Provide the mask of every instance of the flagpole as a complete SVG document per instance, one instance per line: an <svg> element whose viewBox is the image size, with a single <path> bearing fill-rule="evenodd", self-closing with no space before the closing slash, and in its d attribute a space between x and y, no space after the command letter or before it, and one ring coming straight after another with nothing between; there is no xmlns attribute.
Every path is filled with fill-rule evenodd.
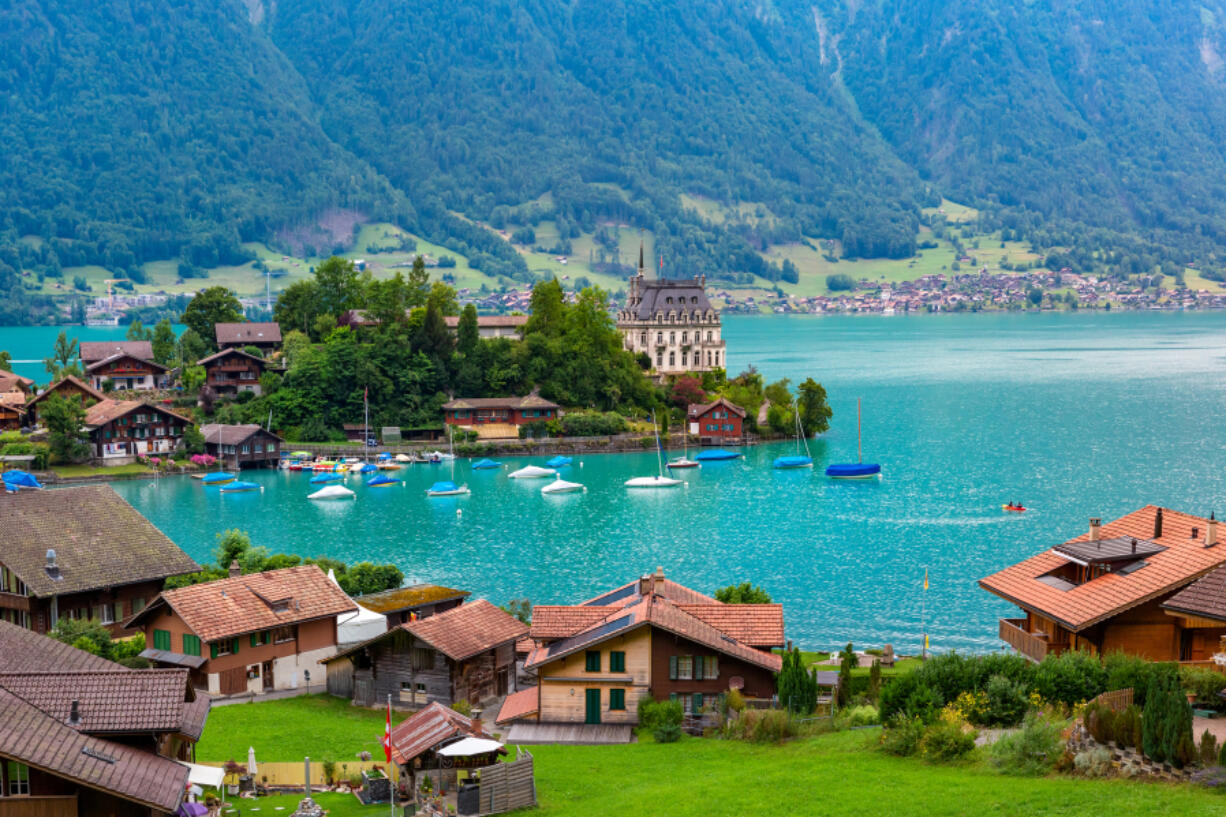
<svg viewBox="0 0 1226 817"><path fill-rule="evenodd" d="M387 719L385 729L386 738L385 751L388 764L388 774L390 787L389 796L389 817L395 817L396 809L396 794L397 790L394 772L395 766L392 760L391 745L391 721L392 697L389 692L387 699Z"/></svg>
<svg viewBox="0 0 1226 817"><path fill-rule="evenodd" d="M927 568L925 568L922 601L922 622L923 638L922 659L926 661L928 645L929 641L926 629L926 598L929 585Z"/></svg>

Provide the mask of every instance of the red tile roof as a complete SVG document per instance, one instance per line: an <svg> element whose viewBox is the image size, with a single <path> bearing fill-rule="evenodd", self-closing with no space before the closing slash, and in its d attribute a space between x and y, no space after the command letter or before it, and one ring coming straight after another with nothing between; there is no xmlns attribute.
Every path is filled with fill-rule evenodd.
<svg viewBox="0 0 1226 817"><path fill-rule="evenodd" d="M726 398L720 397L714 401L706 404L691 404L688 408L688 417L693 418L700 417L704 415L713 408L721 405L733 413L743 418L747 415L746 409L728 401Z"/></svg>
<svg viewBox="0 0 1226 817"><path fill-rule="evenodd" d="M74 728L91 734L137 732L179 732L184 722L184 707L190 692L187 669L104 669L91 671L0 672L0 687L6 689L60 722L69 723L72 702L77 701L80 721Z"/></svg>
<svg viewBox="0 0 1226 817"><path fill-rule="evenodd" d="M144 366L163 371L168 371L168 367L148 358L144 358L130 353L116 353L100 360L94 361L90 363L85 367L86 373L90 373L103 366L109 363L126 358L134 361Z"/></svg>
<svg viewBox="0 0 1226 817"><path fill-rule="evenodd" d="M530 687L508 695L505 699L495 719L495 723L499 725L531 715L539 712L539 687Z"/></svg>
<svg viewBox="0 0 1226 817"><path fill-rule="evenodd" d="M436 746L440 742L456 736L490 737L471 719L437 702L431 702L422 710L393 727L391 737L393 761L403 765Z"/></svg>
<svg viewBox="0 0 1226 817"><path fill-rule="evenodd" d="M33 387L34 381L6 370L0 370L0 392L16 391L29 392Z"/></svg>
<svg viewBox="0 0 1226 817"><path fill-rule="evenodd" d="M741 642L760 648L785 647L783 610L781 604L677 604L679 608Z"/></svg>
<svg viewBox="0 0 1226 817"><path fill-rule="evenodd" d="M1129 573L1111 572L1066 590L1041 582L1038 578L1071 562L1050 549L980 580L981 587L1019 606L1050 618L1073 631L1080 631L1121 612L1172 592L1192 582L1226 561L1226 542L1207 549L1203 542L1209 520L1163 508L1163 535L1154 537L1155 518L1159 508L1151 505L1102 525L1098 535L1102 539L1124 537L1155 542L1167 549L1145 558L1147 565ZM1069 541L1082 542L1089 540L1088 533ZM1198 528L1198 539L1190 537L1193 527Z"/></svg>
<svg viewBox="0 0 1226 817"><path fill-rule="evenodd" d="M608 617L614 609L606 606L591 607L552 605L538 605L533 608L530 635L533 639L551 639L568 637L584 630Z"/></svg>
<svg viewBox="0 0 1226 817"><path fill-rule="evenodd" d="M356 611L358 606L314 564L293 567L227 578L165 591L151 604L127 622L128 627L136 626L156 609L168 605L202 641L207 642Z"/></svg>
<svg viewBox="0 0 1226 817"><path fill-rule="evenodd" d="M454 660L460 661L508 642L513 642L528 633L529 627L484 599L480 599L423 619L399 625L404 629Z"/></svg>
<svg viewBox="0 0 1226 817"><path fill-rule="evenodd" d="M479 328L511 327L513 328L525 325L530 317L526 315L477 315L477 323ZM459 328L460 316L445 316L444 320L447 326L452 329Z"/></svg>

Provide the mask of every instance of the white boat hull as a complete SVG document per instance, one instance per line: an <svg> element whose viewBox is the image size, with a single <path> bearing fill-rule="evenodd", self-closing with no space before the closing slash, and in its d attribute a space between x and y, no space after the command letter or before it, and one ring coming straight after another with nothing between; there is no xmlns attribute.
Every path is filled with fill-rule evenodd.
<svg viewBox="0 0 1226 817"><path fill-rule="evenodd" d="M579 483L559 479L541 488L541 493L547 495L580 492L586 491L586 487Z"/></svg>
<svg viewBox="0 0 1226 817"><path fill-rule="evenodd" d="M658 476L650 477L638 477L628 480L624 483L625 487L632 488L663 488L674 487L683 484L683 480L673 478Z"/></svg>
<svg viewBox="0 0 1226 817"><path fill-rule="evenodd" d="M537 466L529 465L508 474L508 478L517 479L536 479L552 477L557 475L556 469L544 468Z"/></svg>
<svg viewBox="0 0 1226 817"><path fill-rule="evenodd" d="M472 493L466 486L463 486L454 490L444 491L435 491L427 490L427 497L439 497L465 495Z"/></svg>
<svg viewBox="0 0 1226 817"><path fill-rule="evenodd" d="M343 486L337 485L329 485L309 495L307 499L316 500L331 500L350 499L356 496L353 491Z"/></svg>

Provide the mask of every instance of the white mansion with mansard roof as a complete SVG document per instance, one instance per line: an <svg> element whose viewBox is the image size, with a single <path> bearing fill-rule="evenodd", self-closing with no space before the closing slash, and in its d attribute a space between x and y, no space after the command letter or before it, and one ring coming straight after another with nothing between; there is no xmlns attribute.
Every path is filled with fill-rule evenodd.
<svg viewBox="0 0 1226 817"><path fill-rule="evenodd" d="M656 372L663 375L706 371L726 365L725 344L721 337L721 323L719 314L711 305L705 294L705 276L686 279L646 279L641 247L638 273L630 277L626 306L617 315L617 326L623 335L625 348L636 354L647 353Z"/></svg>

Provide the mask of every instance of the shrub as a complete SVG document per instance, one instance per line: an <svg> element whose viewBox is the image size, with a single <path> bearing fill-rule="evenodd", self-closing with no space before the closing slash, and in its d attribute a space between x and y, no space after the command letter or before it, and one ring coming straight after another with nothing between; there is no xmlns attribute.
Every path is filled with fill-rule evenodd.
<svg viewBox="0 0 1226 817"><path fill-rule="evenodd" d="M1181 688L1195 695L1198 704L1216 709L1220 707L1222 701L1217 694L1226 687L1226 675L1205 667L1179 667Z"/></svg>
<svg viewBox="0 0 1226 817"><path fill-rule="evenodd" d="M959 759L970 753L975 748L976 731L964 722L941 719L928 726L919 745L924 758L933 761L950 761Z"/></svg>
<svg viewBox="0 0 1226 817"><path fill-rule="evenodd" d="M847 291L854 288L855 283L850 275L842 273L827 275L826 279L827 287L830 291Z"/></svg>
<svg viewBox="0 0 1226 817"><path fill-rule="evenodd" d="M815 710L817 698L817 684L815 675L805 669L798 648L795 648L784 656L781 669L776 678L779 701L792 713L807 714Z"/></svg>
<svg viewBox="0 0 1226 817"><path fill-rule="evenodd" d="M1217 762L1218 752L1217 739L1207 728L1202 734L1199 749L1199 759L1202 766L1209 766L1213 765Z"/></svg>
<svg viewBox="0 0 1226 817"><path fill-rule="evenodd" d="M875 658L872 663L870 668L868 684L866 695L869 701L876 703L880 695L882 679L881 676L881 663L879 659Z"/></svg>
<svg viewBox="0 0 1226 817"><path fill-rule="evenodd" d="M1074 765L1078 773L1088 778L1099 778L1109 776L1112 771L1111 758L1110 754L1105 748L1098 747L1080 752L1074 758Z"/></svg>
<svg viewBox="0 0 1226 817"><path fill-rule="evenodd" d="M736 720L734 728L730 732L733 737L758 743L778 743L796 735L795 722L789 713L784 709L745 710Z"/></svg>
<svg viewBox="0 0 1226 817"><path fill-rule="evenodd" d="M681 702L676 700L667 700L659 701L652 699L641 700L638 706L639 723L641 728L653 733L662 726L675 726L679 729L683 721L684 714Z"/></svg>
<svg viewBox="0 0 1226 817"><path fill-rule="evenodd" d="M563 435L580 437L595 436L605 436L623 433L627 430L628 426L624 417L616 412L606 412L582 411L568 413L561 418L561 427Z"/></svg>
<svg viewBox="0 0 1226 817"><path fill-rule="evenodd" d="M1169 674L1152 678L1146 693L1146 702L1142 711L1142 747L1144 754L1152 760L1159 762L1168 762L1182 768L1196 758L1196 752L1191 732L1193 712L1177 682L1177 676Z"/></svg>
<svg viewBox="0 0 1226 817"><path fill-rule="evenodd" d="M853 727L863 726L876 724L880 722L880 714L876 707L869 705L862 705L849 709L846 714L848 726Z"/></svg>
<svg viewBox="0 0 1226 817"><path fill-rule="evenodd" d="M1114 727L1115 739L1121 745L1134 747L1140 750L1143 741L1141 708L1134 703L1116 715Z"/></svg>
<svg viewBox="0 0 1226 817"><path fill-rule="evenodd" d="M1035 776L1048 774L1062 754L1061 726L1034 712L1030 712L1024 718L1022 728L1016 732L1004 735L992 745L990 752L993 765L1004 774Z"/></svg>
<svg viewBox="0 0 1226 817"><path fill-rule="evenodd" d="M472 707L469 701L465 699L461 699L452 703L451 708L458 713L467 717L471 717L472 713Z"/></svg>
<svg viewBox="0 0 1226 817"><path fill-rule="evenodd" d="M724 698L724 702L727 710L738 713L742 712L745 708L746 704L743 694L737 689L730 689Z"/></svg>
<svg viewBox="0 0 1226 817"><path fill-rule="evenodd" d="M1100 660L1086 651L1070 650L1055 656L1049 656L1040 663L1035 674L1035 688L1045 700L1071 705L1092 699L1106 689L1107 673Z"/></svg>
<svg viewBox="0 0 1226 817"><path fill-rule="evenodd" d="M918 749L924 734L924 724L917 718L909 718L902 715L889 722L883 731L881 741L881 748L888 754L899 756L909 756L915 754Z"/></svg>
<svg viewBox="0 0 1226 817"><path fill-rule="evenodd" d="M930 722L936 718L942 703L939 693L927 685L919 684L904 702L904 711L910 717L917 717L926 723Z"/></svg>
<svg viewBox="0 0 1226 817"><path fill-rule="evenodd" d="M987 709L982 722L987 725L1014 726L1020 723L1028 708L1028 692L1026 686L1021 681L1013 681L1003 675L992 675L986 685Z"/></svg>
<svg viewBox="0 0 1226 817"><path fill-rule="evenodd" d="M659 725L652 730L653 739L658 743L670 743L679 741L682 733L681 727L675 724L665 723Z"/></svg>
<svg viewBox="0 0 1226 817"><path fill-rule="evenodd" d="M1134 702L1140 707L1144 706L1151 679L1168 677L1178 673L1178 665L1171 663L1153 663L1135 656L1126 655L1119 652L1113 652L1104 659L1103 664L1107 675L1106 690L1114 690L1130 688L1134 690Z"/></svg>

